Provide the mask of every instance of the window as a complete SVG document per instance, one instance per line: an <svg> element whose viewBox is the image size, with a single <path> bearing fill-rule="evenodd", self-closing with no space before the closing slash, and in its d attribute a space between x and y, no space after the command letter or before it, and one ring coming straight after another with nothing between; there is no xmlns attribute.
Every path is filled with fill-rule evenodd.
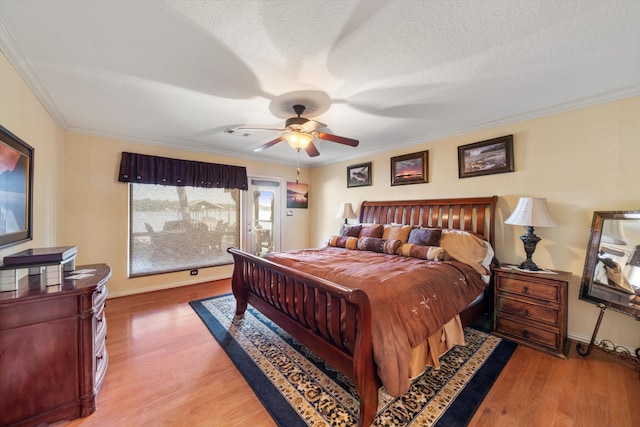
<svg viewBox="0 0 640 427"><path fill-rule="evenodd" d="M238 189L210 188L130 183L130 226L129 277L201 268L233 263L232 256L226 252L227 248L233 246L237 247L240 241L239 222L240 209Z"/></svg>

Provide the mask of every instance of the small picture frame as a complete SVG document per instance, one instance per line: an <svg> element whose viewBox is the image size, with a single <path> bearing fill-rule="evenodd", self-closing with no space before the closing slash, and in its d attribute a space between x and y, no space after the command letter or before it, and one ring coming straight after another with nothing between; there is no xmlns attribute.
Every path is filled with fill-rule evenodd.
<svg viewBox="0 0 640 427"><path fill-rule="evenodd" d="M371 173L372 175L372 162L363 163L354 165L347 166L347 188L355 187L370 186L372 185Z"/></svg>
<svg viewBox="0 0 640 427"><path fill-rule="evenodd" d="M459 178L463 178L486 175L505 173L514 171L513 135L508 135L500 137L461 146L458 147Z"/></svg>
<svg viewBox="0 0 640 427"><path fill-rule="evenodd" d="M393 157L391 159L391 186L424 183L428 183L428 151L422 151L405 155Z"/></svg>

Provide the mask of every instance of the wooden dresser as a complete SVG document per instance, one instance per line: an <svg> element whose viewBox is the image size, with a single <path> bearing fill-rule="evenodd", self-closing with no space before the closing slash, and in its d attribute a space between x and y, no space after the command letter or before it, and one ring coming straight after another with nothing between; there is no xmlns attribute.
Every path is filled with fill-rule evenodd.
<svg viewBox="0 0 640 427"><path fill-rule="evenodd" d="M65 279L61 285L41 286L39 276L28 276L21 279L17 291L0 293L0 425L38 425L87 416L95 411L97 395L107 369L108 359L105 343L107 327L104 309L107 292L106 283L111 275L111 268L105 264L77 266L76 270L96 270L88 277L72 280Z"/></svg>
<svg viewBox="0 0 640 427"><path fill-rule="evenodd" d="M567 330L567 288L571 276L569 272L556 271L552 274L548 273L528 273L506 267L494 269L495 299L494 324L494 334L502 337L566 359L568 349Z"/></svg>

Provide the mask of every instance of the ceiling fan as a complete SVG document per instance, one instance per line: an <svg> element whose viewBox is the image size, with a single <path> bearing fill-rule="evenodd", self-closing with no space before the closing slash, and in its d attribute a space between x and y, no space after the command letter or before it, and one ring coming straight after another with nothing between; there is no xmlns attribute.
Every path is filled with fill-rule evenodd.
<svg viewBox="0 0 640 427"><path fill-rule="evenodd" d="M343 137L318 131L318 129L328 126L320 122L300 117L305 109L305 105L297 104L292 107L297 117L288 118L285 123L285 127L280 129L268 128L246 127L239 127L240 130L270 130L285 131L283 135L256 148L254 151L262 151L284 140L288 142L290 146L298 151L304 149L310 157L314 157L320 154L317 148L312 142L316 138L354 147L358 146L359 142L358 140Z"/></svg>

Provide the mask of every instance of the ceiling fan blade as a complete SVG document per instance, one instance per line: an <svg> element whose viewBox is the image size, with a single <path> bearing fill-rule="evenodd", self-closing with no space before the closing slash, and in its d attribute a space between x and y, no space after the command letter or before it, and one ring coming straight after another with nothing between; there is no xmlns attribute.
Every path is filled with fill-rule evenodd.
<svg viewBox="0 0 640 427"><path fill-rule="evenodd" d="M310 132L314 131L320 128L326 127L325 124L314 120L310 120L302 117L293 117L286 120L285 127L292 130L299 130L303 131Z"/></svg>
<svg viewBox="0 0 640 427"><path fill-rule="evenodd" d="M308 132L312 132L318 129L326 127L327 125L317 121L313 120L308 120L303 126Z"/></svg>
<svg viewBox="0 0 640 427"><path fill-rule="evenodd" d="M287 130L283 128L279 128L259 127L250 127L246 126L248 127L238 127L234 129L241 130L256 130L275 131L283 131Z"/></svg>
<svg viewBox="0 0 640 427"><path fill-rule="evenodd" d="M320 155L320 154L317 148L313 143L314 142L309 142L309 143L305 149L307 153L310 157L315 157Z"/></svg>
<svg viewBox="0 0 640 427"><path fill-rule="evenodd" d="M278 143L284 139L284 135L275 139L260 146L253 150L257 152L262 151Z"/></svg>
<svg viewBox="0 0 640 427"><path fill-rule="evenodd" d="M334 142L354 147L358 147L360 141L352 139L339 136L331 134L320 132L316 133L317 138Z"/></svg>

